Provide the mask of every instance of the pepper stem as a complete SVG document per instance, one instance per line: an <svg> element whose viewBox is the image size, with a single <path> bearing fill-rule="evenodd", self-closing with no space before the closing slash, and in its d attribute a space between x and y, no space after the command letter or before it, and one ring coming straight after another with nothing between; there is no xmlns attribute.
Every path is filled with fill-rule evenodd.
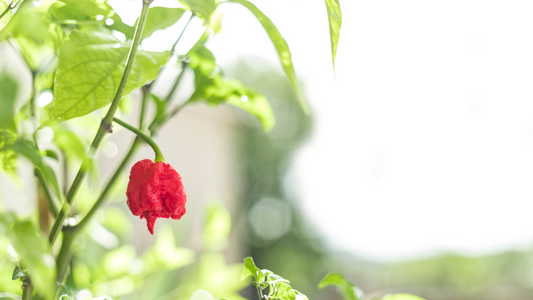
<svg viewBox="0 0 533 300"><path fill-rule="evenodd" d="M134 133L141 138L150 145L155 153L155 157L154 162L165 162L165 158L164 157L161 150L155 141L146 134L137 128L115 117L113 119L114 123L115 122Z"/></svg>

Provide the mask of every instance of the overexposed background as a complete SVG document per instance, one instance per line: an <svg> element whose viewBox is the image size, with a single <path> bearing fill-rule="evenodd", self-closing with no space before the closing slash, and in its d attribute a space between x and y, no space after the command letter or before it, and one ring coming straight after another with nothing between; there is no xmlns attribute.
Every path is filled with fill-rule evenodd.
<svg viewBox="0 0 533 300"><path fill-rule="evenodd" d="M428 1L341 1L343 21L337 59L336 78L331 67L327 18L323 1L262 0L253 2L274 21L290 45L296 69L316 119L313 137L296 158L291 182L297 181L302 206L310 223L337 249L350 251L376 260L396 260L448 251L458 251L467 254L483 254L530 246L533 240L533 225L529 218L533 197L533 97L533 34L532 3L528 1ZM223 35L208 44L221 64L229 65L240 56L265 59L277 64L276 52L259 24L247 10L236 5L224 4ZM173 41L160 32L146 43L146 47L169 47ZM168 5L171 1L153 3Z"/></svg>
<svg viewBox="0 0 533 300"><path fill-rule="evenodd" d="M533 91L533 20L530 16L533 6L530 1L361 1L341 0L343 23L336 65L336 78L332 70L326 9L323 1L255 0L257 6L270 16L290 45L297 74L302 82L315 119L314 135L297 156L290 177L308 221L334 249L345 250L376 260L395 260L456 250L467 254L481 254L531 246L533 241L533 225L529 217L533 201ZM250 12L237 5L223 3L223 33L208 44L222 66L229 66L242 57L269 61L278 66L276 53L266 34ZM174 26L155 33L142 46L148 50L169 50L188 18L184 18ZM133 1L111 0L109 2L129 25L134 23L141 7ZM178 51L184 55L202 32L201 22L194 19ZM176 0L155 0L154 6L180 6Z"/></svg>

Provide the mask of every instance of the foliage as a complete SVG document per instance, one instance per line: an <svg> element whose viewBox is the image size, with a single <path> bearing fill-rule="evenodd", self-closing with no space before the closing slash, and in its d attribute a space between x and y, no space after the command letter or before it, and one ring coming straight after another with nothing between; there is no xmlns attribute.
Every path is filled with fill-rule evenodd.
<svg viewBox="0 0 533 300"><path fill-rule="evenodd" d="M103 205L120 190L124 193L123 173L131 158L140 145L140 137L158 149L151 137L184 107L203 101L213 107L226 104L236 107L257 119L263 132L256 132L260 140L271 133L281 145L291 139L286 132L274 129L275 119L273 105L287 105L298 120L291 125L298 134L305 132L309 121L300 111L308 111L294 67L289 46L273 22L252 2L244 0L230 0L222 2L214 0L180 0L181 8L151 7L152 0L143 0L141 13L133 27L124 23L122 17L104 0L23 0L7 2L0 0L0 40L12 46L24 60L31 75L29 99L21 99L18 80L7 70L0 70L0 157L2 170L16 178L16 164L23 160L31 164L37 183L40 210L24 220L10 213L0 213L0 253L6 252L8 260L0 263L0 274L9 278L8 283L0 276L0 283L9 293L22 294L22 300L32 299L34 290L41 299L102 299L137 297L144 299L188 299L198 297L239 300L244 299L238 292L248 285L247 278L251 276L260 298L274 300L304 300L309 298L292 287L298 285L266 269L259 269L250 256L241 263L227 263L223 253L229 244L231 217L229 211L217 201L207 207L199 247L182 247L170 226L157 231L155 244L141 250L128 243L131 225L121 209ZM288 98L283 103L272 100L267 91L261 91L223 73L209 47L209 40L221 31L221 13L218 6L223 3L239 4L248 9L261 24L275 48L286 77L280 82L291 87L295 99ZM175 25L184 16L200 19L205 26L205 32L188 52L179 57L181 73L174 80L173 89L164 97L155 97L153 89L165 69L175 67L177 39L171 51L144 51L138 46L153 33ZM101 187L100 174L95 160L99 150L113 130L113 122L118 122L138 136L108 182ZM329 16L333 61L335 57L341 23L339 1L326 1ZM115 117L127 111L129 94L140 91L139 126L120 123ZM194 90L188 100L180 104L173 103L173 93L189 70L194 76ZM268 232L260 212L256 212L257 218L250 218L254 230ZM281 210L288 206L266 199L263 209ZM348 282L331 279L322 285L332 284L350 288ZM157 110L150 122L147 107L154 103ZM288 153L287 148L277 151L270 149L278 159ZM407 299L411 296L397 294L384 299ZM74 169L76 176L72 180L68 177ZM297 216L289 207L290 218ZM23 281L15 285L11 280ZM47 137L50 143L41 142ZM321 257L315 250L312 255Z"/></svg>
<svg viewBox="0 0 533 300"><path fill-rule="evenodd" d="M256 286L260 299L271 300L293 300L297 299L302 300L308 300L307 296L292 288L290 284L290 281L268 270L264 269L262 270L257 267L251 257L244 258L244 269L240 279L245 279L250 276L254 277L253 285ZM268 293L263 293L263 290L268 290Z"/></svg>

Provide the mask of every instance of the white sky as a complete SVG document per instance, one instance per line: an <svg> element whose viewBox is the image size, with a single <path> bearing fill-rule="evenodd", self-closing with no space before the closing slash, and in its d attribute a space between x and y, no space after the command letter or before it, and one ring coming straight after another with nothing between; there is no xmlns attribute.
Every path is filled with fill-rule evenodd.
<svg viewBox="0 0 533 300"><path fill-rule="evenodd" d="M343 24L338 52L336 80L332 73L325 6L323 0L252 0L272 19L289 43L298 75L305 82L306 92L317 120L315 134L296 159L295 171L305 213L319 231L328 238L333 247L380 260L402 259L450 250L477 254L533 245L533 222L530 217L533 206L533 20L533 2L527 1L363 1L341 0ZM245 9L231 4L224 7L223 35L210 44L220 64L228 65L239 56L260 57L278 64L275 52L262 28ZM170 48L178 33L176 28L158 32L144 45L146 49ZM197 25L185 38L182 54L202 31ZM175 5L175 0L155 0L154 5ZM128 4L130 11L133 1L114 1Z"/></svg>

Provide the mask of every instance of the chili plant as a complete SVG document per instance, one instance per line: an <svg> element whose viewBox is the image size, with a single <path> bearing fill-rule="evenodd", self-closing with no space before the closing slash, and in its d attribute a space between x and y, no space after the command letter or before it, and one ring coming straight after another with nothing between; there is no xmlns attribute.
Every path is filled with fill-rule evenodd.
<svg viewBox="0 0 533 300"><path fill-rule="evenodd" d="M220 32L222 15L218 7L228 5L240 5L249 10L264 28L273 44L281 65L304 112L308 110L296 76L288 44L271 20L254 4L246 0L180 0L181 8L151 7L153 0L143 0L139 16L134 26L127 25L105 0L0 0L0 42L12 48L22 57L31 75L30 95L20 103L19 82L9 70L0 70L0 167L6 173L17 179L17 161L23 157L31 162L38 185L38 195L45 205L38 218L22 219L11 213L1 213L0 218L0 234L8 238L11 256L18 259L11 278L21 280L22 299L72 299L73 293L65 282L67 273L83 273L83 270L70 263L76 242L109 198L122 173L126 172L136 151L146 142L154 151L154 162L146 158L133 166L127 191L128 205L133 214L145 218L152 234L156 218L179 219L185 212L186 190L177 171L164 161L164 156L152 137L184 108L202 102L213 106L228 104L253 114L266 132L274 126L274 115L266 97L237 80L225 78L207 44L211 37ZM98 177L95 157L106 137L111 134L115 123L131 131L135 136L125 155L85 214L73 208L82 191L85 178L89 173ZM305 295L293 289L285 279L271 272L258 270L250 259L245 259L245 269L257 278L254 284L263 299L306 299ZM188 19L170 51L157 52L138 49L140 44L156 31L169 27L182 19ZM186 54L178 55L176 46L193 18L201 19L206 30ZM332 56L334 64L341 23L341 14L338 0L325 0L330 28ZM71 123L81 119L93 118L96 111L105 112L87 149L79 132L72 131ZM140 89L139 117L138 124L132 125L117 118L117 112L127 106L128 94ZM185 249L176 249L168 237L155 243L174 254L160 268L183 266L191 254ZM177 66L181 70L165 97L158 97L152 93L165 68ZM177 105L173 102L187 69L194 73L194 91L189 99ZM53 148L43 147L39 137L50 131L54 133ZM80 165L72 181L68 176L68 167L78 160ZM145 259L157 262L159 253L156 247ZM152 104L158 109L152 118L148 118L147 107ZM130 255L125 247L116 253Z"/></svg>

